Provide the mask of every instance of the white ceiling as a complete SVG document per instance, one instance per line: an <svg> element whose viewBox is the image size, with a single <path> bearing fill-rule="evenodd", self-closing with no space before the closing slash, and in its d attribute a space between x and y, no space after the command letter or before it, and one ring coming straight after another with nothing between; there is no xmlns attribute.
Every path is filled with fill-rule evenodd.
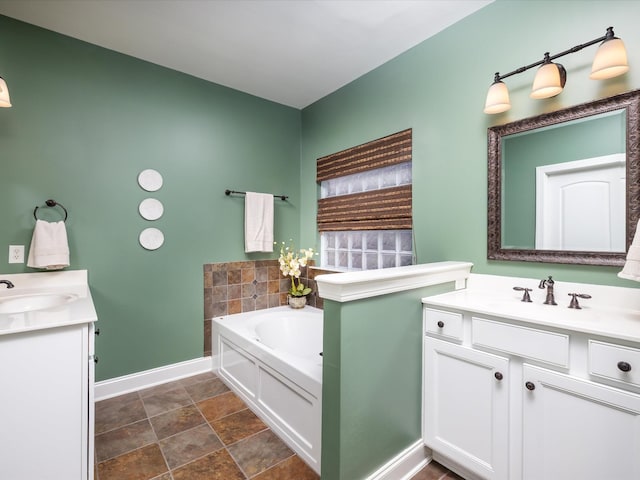
<svg viewBox="0 0 640 480"><path fill-rule="evenodd" d="M302 108L327 95L493 1L489 0L0 0L0 14L11 17L107 48L292 107Z"/></svg>

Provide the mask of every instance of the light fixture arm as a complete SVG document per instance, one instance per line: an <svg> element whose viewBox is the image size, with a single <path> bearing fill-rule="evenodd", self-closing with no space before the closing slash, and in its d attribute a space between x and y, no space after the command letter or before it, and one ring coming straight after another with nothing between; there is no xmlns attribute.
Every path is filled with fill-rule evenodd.
<svg viewBox="0 0 640 480"><path fill-rule="evenodd" d="M613 27L607 27L605 35L553 55L546 52L543 59L521 67L502 75L498 72L495 73L493 84L489 88L485 102L484 113L493 114L505 112L511 108L508 89L506 85L502 80L511 76L519 74L535 67L539 67L535 76L531 92L529 96L535 99L545 99L558 95L564 88L566 81L566 71L563 65L552 61L569 54L575 53L587 47L601 42L594 58L589 78L595 80L603 80L612 78L626 73L629 69L626 50L621 39L614 36Z"/></svg>
<svg viewBox="0 0 640 480"><path fill-rule="evenodd" d="M608 27L605 35L585 43L573 47L557 54L550 56L548 52L546 53L544 59L528 65L521 67L501 76L497 71L494 78L494 82L500 81L510 76L522 73L530 69L569 54L577 52L587 47L603 41L612 39L614 36L613 27Z"/></svg>

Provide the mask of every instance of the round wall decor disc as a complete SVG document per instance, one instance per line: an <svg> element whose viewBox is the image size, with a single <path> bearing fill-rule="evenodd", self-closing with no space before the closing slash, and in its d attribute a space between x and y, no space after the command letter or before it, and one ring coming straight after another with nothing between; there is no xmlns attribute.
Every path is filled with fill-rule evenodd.
<svg viewBox="0 0 640 480"><path fill-rule="evenodd" d="M145 249L150 250L155 250L159 248L164 242L164 235L159 229L155 228L147 228L140 233L139 238L139 242Z"/></svg>
<svg viewBox="0 0 640 480"><path fill-rule="evenodd" d="M147 220L156 220L160 218L163 214L163 204L159 200L152 198L147 198L140 203L139 208L139 212L141 216Z"/></svg>
<svg viewBox="0 0 640 480"><path fill-rule="evenodd" d="M161 174L155 170L151 169L146 169L141 172L138 176L138 182L141 188L147 191L155 191L159 190L162 186L163 182L163 178Z"/></svg>

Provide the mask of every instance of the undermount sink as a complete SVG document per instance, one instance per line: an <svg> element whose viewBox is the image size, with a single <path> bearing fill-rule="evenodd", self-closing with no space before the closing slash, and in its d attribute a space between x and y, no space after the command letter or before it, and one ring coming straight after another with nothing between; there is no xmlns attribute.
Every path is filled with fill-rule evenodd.
<svg viewBox="0 0 640 480"><path fill-rule="evenodd" d="M69 303L77 299L78 295L67 293L35 293L33 294L13 295L4 297L0 297L0 314L18 313L37 310L41 310L59 306Z"/></svg>

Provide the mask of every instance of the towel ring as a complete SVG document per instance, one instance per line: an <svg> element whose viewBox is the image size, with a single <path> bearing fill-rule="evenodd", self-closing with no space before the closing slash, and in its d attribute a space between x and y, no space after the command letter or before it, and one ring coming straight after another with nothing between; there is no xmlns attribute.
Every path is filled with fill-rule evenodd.
<svg viewBox="0 0 640 480"><path fill-rule="evenodd" d="M47 207L53 207L58 206L63 210L65 215L63 221L67 222L66 221L68 217L68 213L65 207L61 204L52 199L48 199L45 203ZM33 212L34 217L37 221L39 219L38 218L36 214L37 210L41 207L37 206L36 206Z"/></svg>

